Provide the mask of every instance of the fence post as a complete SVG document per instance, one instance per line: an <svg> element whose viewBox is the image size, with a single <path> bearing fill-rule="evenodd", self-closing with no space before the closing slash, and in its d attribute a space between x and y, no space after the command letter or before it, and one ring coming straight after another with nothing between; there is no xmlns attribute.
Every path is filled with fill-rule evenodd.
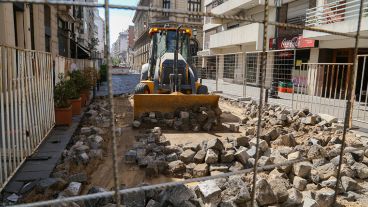
<svg viewBox="0 0 368 207"><path fill-rule="evenodd" d="M247 57L246 53L243 53L243 58L242 56L243 64L243 97L246 98L247 84L247 79L246 81L247 75L247 60L246 56Z"/></svg>
<svg viewBox="0 0 368 207"><path fill-rule="evenodd" d="M219 58L216 54L216 92L218 92L219 91L218 86L218 77L219 73L218 75L219 71L219 62L218 58Z"/></svg>
<svg viewBox="0 0 368 207"><path fill-rule="evenodd" d="M293 73L296 69L296 51L294 48L293 53L294 53L293 58L294 56L293 61L293 67L292 71L293 70L291 75L292 85L292 96L291 107L291 111L293 115L294 111L294 89L295 91L294 86L294 82ZM300 74L300 69L299 72Z"/></svg>
<svg viewBox="0 0 368 207"><path fill-rule="evenodd" d="M93 97L92 97L94 101L96 97L96 91L97 79L97 72L93 74L96 74L96 75L95 79L96 78L93 85ZM97 71L96 65L94 60L93 62L92 60L93 66L93 70Z"/></svg>

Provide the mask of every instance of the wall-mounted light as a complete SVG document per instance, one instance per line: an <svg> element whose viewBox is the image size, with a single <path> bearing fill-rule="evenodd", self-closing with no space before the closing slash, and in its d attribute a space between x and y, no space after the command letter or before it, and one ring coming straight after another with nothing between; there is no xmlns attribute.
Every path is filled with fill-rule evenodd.
<svg viewBox="0 0 368 207"><path fill-rule="evenodd" d="M198 33L197 29L193 29L192 33L193 31L193 36L196 38L198 34Z"/></svg>

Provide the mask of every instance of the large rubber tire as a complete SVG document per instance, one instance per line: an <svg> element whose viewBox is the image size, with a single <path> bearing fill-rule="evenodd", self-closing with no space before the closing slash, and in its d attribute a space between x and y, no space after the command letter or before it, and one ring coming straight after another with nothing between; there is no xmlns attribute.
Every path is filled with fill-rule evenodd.
<svg viewBox="0 0 368 207"><path fill-rule="evenodd" d="M139 83L135 88L134 93L137 94L150 94L150 91L148 85L144 83Z"/></svg>
<svg viewBox="0 0 368 207"><path fill-rule="evenodd" d="M197 94L208 94L208 90L207 86L203 85L199 86L197 90Z"/></svg>

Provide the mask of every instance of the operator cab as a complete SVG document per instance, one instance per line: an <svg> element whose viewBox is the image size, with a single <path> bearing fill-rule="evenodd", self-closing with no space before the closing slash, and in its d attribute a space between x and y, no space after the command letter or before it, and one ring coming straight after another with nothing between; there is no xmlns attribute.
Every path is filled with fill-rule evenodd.
<svg viewBox="0 0 368 207"><path fill-rule="evenodd" d="M177 64L178 74L180 74L181 90L184 91L192 90L191 78L193 81L197 81L197 78L195 74L191 76L189 73L194 73L190 66L191 62L190 44L190 40L192 33L192 29L179 29L179 31L175 28L152 28L149 33L151 37L151 42L152 48L150 56L150 60L151 72L153 72L155 67L160 68L158 71L159 74L155 74L155 77L160 77L160 87L161 93L170 93L171 89L170 82L170 74L174 74L174 66L176 45L178 39L178 60ZM177 33L179 35L177 38Z"/></svg>
<svg viewBox="0 0 368 207"><path fill-rule="evenodd" d="M155 60L159 59L166 53L173 53L175 52L176 42L176 28L154 28L150 29L149 34L151 37L151 42L152 48L151 55L151 59ZM179 53L183 58L185 60L190 60L191 58L189 54L190 54L190 47L189 49L191 34L192 36L192 30L190 29L180 29L179 46Z"/></svg>

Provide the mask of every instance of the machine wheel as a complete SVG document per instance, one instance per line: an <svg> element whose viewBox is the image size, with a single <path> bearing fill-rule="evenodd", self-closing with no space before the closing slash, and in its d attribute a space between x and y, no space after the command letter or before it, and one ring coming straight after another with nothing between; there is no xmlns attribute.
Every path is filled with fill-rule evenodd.
<svg viewBox="0 0 368 207"><path fill-rule="evenodd" d="M202 85L198 87L197 94L208 94L208 90L207 86Z"/></svg>
<svg viewBox="0 0 368 207"><path fill-rule="evenodd" d="M150 91L148 85L144 83L139 83L135 88L134 93L137 94L150 94Z"/></svg>

